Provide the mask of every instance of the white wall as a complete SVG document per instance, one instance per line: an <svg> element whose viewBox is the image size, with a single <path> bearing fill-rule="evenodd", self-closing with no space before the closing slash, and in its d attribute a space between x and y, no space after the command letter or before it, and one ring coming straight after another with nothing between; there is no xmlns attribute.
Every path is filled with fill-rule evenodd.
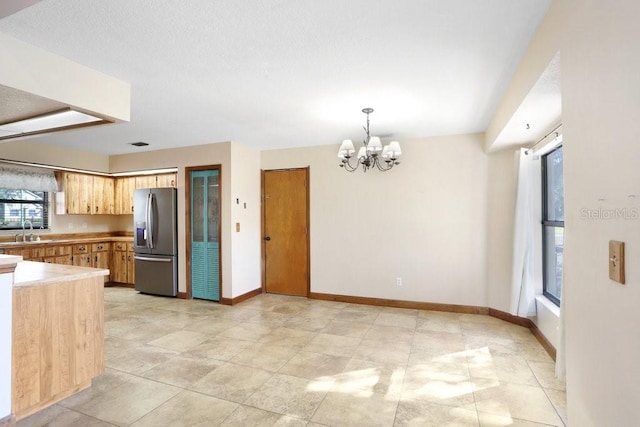
<svg viewBox="0 0 640 427"><path fill-rule="evenodd" d="M290 168L310 166L310 198L311 292L415 301L486 306L486 248L488 159L482 150L482 135L461 135L402 141L403 155L402 164L391 171L382 173L378 171L347 173L338 166L337 152L338 144L306 148L262 151L262 169ZM403 287L396 287L396 277L403 277Z"/></svg>
<svg viewBox="0 0 640 427"><path fill-rule="evenodd" d="M231 224L232 228L231 235L232 281L233 285L232 298L261 287L261 217L260 152L242 144L231 142ZM236 232L236 223L240 223L240 231Z"/></svg>

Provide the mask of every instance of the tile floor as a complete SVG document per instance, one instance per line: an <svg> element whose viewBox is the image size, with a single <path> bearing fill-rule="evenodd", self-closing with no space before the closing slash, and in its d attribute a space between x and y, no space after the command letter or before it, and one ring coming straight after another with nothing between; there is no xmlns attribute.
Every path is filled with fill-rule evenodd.
<svg viewBox="0 0 640 427"><path fill-rule="evenodd" d="M232 307L196 300L182 300L142 295L128 288L105 288L106 345L106 373L95 380L92 387L19 422L18 426L268 426L563 426L565 422L565 385L553 377L554 363L527 329L485 316L367 306L264 294Z"/></svg>

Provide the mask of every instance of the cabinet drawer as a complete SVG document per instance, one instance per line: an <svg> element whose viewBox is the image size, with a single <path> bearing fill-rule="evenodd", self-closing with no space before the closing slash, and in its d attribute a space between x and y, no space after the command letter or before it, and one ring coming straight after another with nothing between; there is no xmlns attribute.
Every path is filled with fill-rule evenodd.
<svg viewBox="0 0 640 427"><path fill-rule="evenodd" d="M91 249L90 245L86 244L79 244L73 246L73 254L83 254L90 253Z"/></svg>
<svg viewBox="0 0 640 427"><path fill-rule="evenodd" d="M101 242L99 243L93 243L91 247L91 251L94 252L100 252L109 251L110 249L110 243Z"/></svg>
<svg viewBox="0 0 640 427"><path fill-rule="evenodd" d="M114 250L117 251L121 251L125 252L127 249L127 243L123 242L115 242L114 245Z"/></svg>
<svg viewBox="0 0 640 427"><path fill-rule="evenodd" d="M134 250L133 243L127 243L126 250L130 252L134 252Z"/></svg>
<svg viewBox="0 0 640 427"><path fill-rule="evenodd" d="M49 246L45 247L45 255L43 256L50 257L57 256L68 255L72 254L72 247L68 245L66 246Z"/></svg>

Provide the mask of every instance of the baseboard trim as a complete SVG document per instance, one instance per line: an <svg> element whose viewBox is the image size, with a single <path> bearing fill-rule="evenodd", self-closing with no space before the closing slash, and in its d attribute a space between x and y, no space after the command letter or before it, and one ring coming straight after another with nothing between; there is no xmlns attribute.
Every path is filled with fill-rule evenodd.
<svg viewBox="0 0 640 427"><path fill-rule="evenodd" d="M488 309L484 307L461 305L435 303L400 300L392 300L377 298L353 296L318 293L312 292L308 294L308 298L313 299L371 305L378 306L427 310L451 312L469 314L488 314Z"/></svg>
<svg viewBox="0 0 640 427"><path fill-rule="evenodd" d="M185 292L178 292L177 294L177 298L180 299L189 299L188 296L189 295Z"/></svg>
<svg viewBox="0 0 640 427"><path fill-rule="evenodd" d="M555 347L551 343L543 334L534 322L530 320L531 324L530 329L532 333L554 361L556 361L556 356L557 352Z"/></svg>
<svg viewBox="0 0 640 427"><path fill-rule="evenodd" d="M16 418L14 414L10 414L0 419L0 427L15 427L16 425Z"/></svg>
<svg viewBox="0 0 640 427"><path fill-rule="evenodd" d="M307 298L312 299L341 302L379 306L439 311L467 314L473 314L488 315L513 324L524 327L529 328L534 336L554 361L556 358L556 349L542 333L531 319L517 316L492 308L477 306L473 306L449 304L409 301L342 295L310 292Z"/></svg>
<svg viewBox="0 0 640 427"><path fill-rule="evenodd" d="M489 315L496 318L503 320L510 323L529 328L534 324L530 319L517 316L511 314L503 311L492 308L489 308Z"/></svg>
<svg viewBox="0 0 640 427"><path fill-rule="evenodd" d="M233 298L221 298L220 303L224 305L235 305L263 293L262 287L260 287L246 293Z"/></svg>

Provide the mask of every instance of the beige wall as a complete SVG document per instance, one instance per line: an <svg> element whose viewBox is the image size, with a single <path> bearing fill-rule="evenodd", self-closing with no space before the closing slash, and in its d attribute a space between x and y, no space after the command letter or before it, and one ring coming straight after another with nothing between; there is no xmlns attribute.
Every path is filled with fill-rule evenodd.
<svg viewBox="0 0 640 427"><path fill-rule="evenodd" d="M517 175L516 155L513 148L494 153L488 156L489 165L488 169L487 218L487 306L506 312L510 312L510 303L513 250L513 234L515 207Z"/></svg>
<svg viewBox="0 0 640 427"><path fill-rule="evenodd" d="M28 140L5 142L0 143L0 159L28 162L45 165L80 169L84 170L104 173L109 172L109 156L75 149L61 147L41 142L35 142Z"/></svg>
<svg viewBox="0 0 640 427"><path fill-rule="evenodd" d="M260 152L241 144L232 142L231 147L231 223L232 228L231 232L232 240L231 244L232 280L233 285L232 296L235 297L261 287L261 215ZM240 232L236 231L236 223L240 223Z"/></svg>
<svg viewBox="0 0 640 427"><path fill-rule="evenodd" d="M486 274L487 178L489 162L482 149L482 135L447 136L402 142L404 157L401 165L391 171L383 173L376 171L349 173L338 167L337 144L306 148L266 151L262 152L262 169L290 168L310 166L310 192L311 288L313 292L416 301L486 306ZM403 286L396 286L396 277L403 277Z"/></svg>
<svg viewBox="0 0 640 427"><path fill-rule="evenodd" d="M640 318L640 222L637 215L626 219L584 219L582 209L640 209L640 152L638 125L640 114L640 26L638 22L640 3L628 1L618 2L565 0L563 16L565 20L560 33L562 44L562 83L566 202L565 286L567 334L569 420L576 426L637 425L640 400L640 341L638 333ZM608 240L626 241L626 285L620 285L608 279Z"/></svg>
<svg viewBox="0 0 640 427"><path fill-rule="evenodd" d="M637 95L640 91L640 59L638 55L640 32L636 17L640 16L640 3L597 0L560 0L553 2L487 132L486 144L488 148L553 54L559 50L562 56L562 91L565 170L565 236L563 301L566 326L566 346L568 417L573 426L629 426L638 424L637 408L640 403L640 344L636 327L640 322L640 256L640 220L637 215L640 208L640 153L637 128L640 106ZM626 285L620 285L608 279L608 240L626 241ZM629 216L611 219L587 218L587 209L596 213L600 210L626 209ZM505 304L491 296L492 304ZM495 293L497 298L505 298L501 293Z"/></svg>

